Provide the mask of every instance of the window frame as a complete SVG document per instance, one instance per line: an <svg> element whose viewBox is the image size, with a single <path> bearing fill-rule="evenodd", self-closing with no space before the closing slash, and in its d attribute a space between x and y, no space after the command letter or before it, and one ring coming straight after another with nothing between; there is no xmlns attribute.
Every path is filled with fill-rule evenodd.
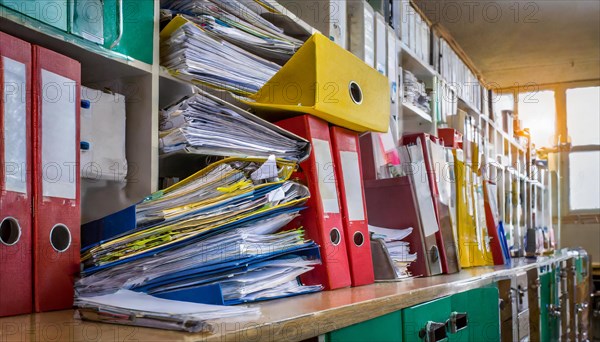
<svg viewBox="0 0 600 342"><path fill-rule="evenodd" d="M600 216L600 208L590 209L571 209L570 202L570 171L569 156L571 153L588 152L600 152L600 144L588 144L584 145L569 146L571 147L566 157L565 164L563 169L566 174L566 181L564 182L567 186L564 193L562 205L565 209L563 216L571 217L588 216ZM564 115L562 119L567 138L569 135L568 118L566 92L570 89L593 87L600 87L600 80L595 81L579 82L569 86L565 86L562 90L564 93ZM560 142L567 143L566 139Z"/></svg>
<svg viewBox="0 0 600 342"><path fill-rule="evenodd" d="M554 215L559 215L563 219L577 219L583 217L589 217L600 218L600 208L594 209L579 209L571 210L570 203L570 172L569 157L570 153L587 152L600 151L600 145L583 145L571 146L567 149L564 148L568 142L567 105L566 92L570 89L592 87L600 87L600 79L592 80L577 81L553 84L547 84L539 85L531 83L497 90L503 92L512 92L514 100L514 111L517 116L518 114L519 94L528 92L549 90L554 91L556 115L555 120L555 134L554 139L558 142L558 146L553 147L558 152L559 182L560 189L559 208L553 208Z"/></svg>

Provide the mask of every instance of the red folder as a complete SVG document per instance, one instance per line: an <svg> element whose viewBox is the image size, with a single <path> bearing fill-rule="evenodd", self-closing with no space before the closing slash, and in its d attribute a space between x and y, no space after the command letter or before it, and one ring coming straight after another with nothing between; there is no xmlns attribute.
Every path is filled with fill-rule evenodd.
<svg viewBox="0 0 600 342"><path fill-rule="evenodd" d="M425 157L425 165L428 176L429 184L433 199L433 203L437 218L438 224L440 228L436 233L436 239L440 255L443 273L455 273L459 271L458 251L455 245L455 240L453 230L448 211L448 207L440 202L439 190L436 181L436 170L442 166L432 165L432 158L427 147L428 139L430 143L439 144L439 139L426 133L417 133L413 134L408 134L403 136L402 141L403 145L415 144L420 138L424 157Z"/></svg>
<svg viewBox="0 0 600 342"><path fill-rule="evenodd" d="M78 62L52 51L34 45L33 50L33 135L34 151L33 162L34 226L33 240L34 258L34 307L37 312L70 308L73 304L73 282L80 263L80 197L79 152L80 66Z"/></svg>
<svg viewBox="0 0 600 342"><path fill-rule="evenodd" d="M397 229L413 228L412 233L403 240L409 242L410 252L418 254L416 260L407 267L413 276L429 276L442 273L439 257L439 253L434 234L425 237L421 224L415 191L409 176L395 178L372 180L365 181L365 194L367 206L368 220L369 224L381 227Z"/></svg>
<svg viewBox="0 0 600 342"><path fill-rule="evenodd" d="M308 285L322 284L326 289L333 289L350 286L351 284L349 267L337 186L332 154L332 150L328 123L310 115L303 115L280 121L275 124L310 141L312 146L312 151L308 159L300 163L300 171L291 177L297 178L309 187L311 194L307 207L296 221L291 223L296 227L300 225L304 227L308 238L313 240L321 246L322 265L317 265L313 271L304 274L301 278L302 282Z"/></svg>
<svg viewBox="0 0 600 342"><path fill-rule="evenodd" d="M31 102L29 97L31 93L31 48L30 44L0 32L0 232L0 317L5 316L30 313L32 309L31 238L31 175L30 171L31 163Z"/></svg>
<svg viewBox="0 0 600 342"><path fill-rule="evenodd" d="M375 179L375 168L373 139L371 135L376 133L371 133L360 136L360 147L362 166L364 173L364 188L369 224L387 228L398 229L413 228L412 233L403 240L410 243L410 252L417 254L416 261L411 263L408 268L413 276L429 276L442 273L438 249L434 233L426 236L422 227L419 209L414 186L409 176L385 179Z"/></svg>
<svg viewBox="0 0 600 342"><path fill-rule="evenodd" d="M494 265L504 265L505 262L498 230L499 220L497 210L497 205L495 205L496 199L492 198L495 194L490 191L490 181L483 181L484 198L486 221L488 236L491 238L490 243Z"/></svg>
<svg viewBox="0 0 600 342"><path fill-rule="evenodd" d="M344 229L344 233L347 239L347 249L352 287L374 283L373 263L372 259L363 186L358 134L343 128L332 126L330 132L333 149L333 156L340 197Z"/></svg>

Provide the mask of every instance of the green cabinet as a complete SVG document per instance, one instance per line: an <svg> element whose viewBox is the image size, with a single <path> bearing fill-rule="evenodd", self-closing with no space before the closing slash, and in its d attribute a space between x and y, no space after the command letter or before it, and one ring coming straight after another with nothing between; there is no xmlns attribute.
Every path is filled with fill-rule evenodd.
<svg viewBox="0 0 600 342"><path fill-rule="evenodd" d="M500 341L500 325L499 300L499 293L497 287L484 287L456 294L451 297L451 311L454 313L466 313L468 323L465 328L454 333L449 332L449 341Z"/></svg>
<svg viewBox="0 0 600 342"><path fill-rule="evenodd" d="M403 341L448 341L447 337L446 324L450 317L451 313L451 301L449 297L445 297L436 300L421 304L408 308L402 310L402 327Z"/></svg>
<svg viewBox="0 0 600 342"><path fill-rule="evenodd" d="M153 64L154 22L154 0L0 0L1 5L25 16L40 21L65 32L66 35L70 34L74 35L123 55L149 64Z"/></svg>
<svg viewBox="0 0 600 342"><path fill-rule="evenodd" d="M122 35L118 43L112 50L146 63L153 64L153 42L154 20L154 0L122 0L123 12L122 18L119 15L118 6L119 0L104 0L104 47L109 48L118 39L119 33L119 21L122 19Z"/></svg>
<svg viewBox="0 0 600 342"><path fill-rule="evenodd" d="M543 342L558 341L560 338L560 313L557 282L555 269L550 269L540 275L540 310L541 340Z"/></svg>
<svg viewBox="0 0 600 342"><path fill-rule="evenodd" d="M67 0L0 0L1 5L14 11L37 20L64 31L68 30Z"/></svg>
<svg viewBox="0 0 600 342"><path fill-rule="evenodd" d="M402 342L402 318L401 311L396 311L370 320L349 326L329 333L325 335L325 340L329 342L362 342L366 341L381 342Z"/></svg>

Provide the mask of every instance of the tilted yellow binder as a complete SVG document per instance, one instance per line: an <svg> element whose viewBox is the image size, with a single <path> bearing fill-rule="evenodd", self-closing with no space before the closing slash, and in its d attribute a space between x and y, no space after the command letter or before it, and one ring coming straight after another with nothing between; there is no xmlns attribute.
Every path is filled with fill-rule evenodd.
<svg viewBox="0 0 600 342"><path fill-rule="evenodd" d="M311 114L336 125L360 132L366 131L387 132L389 124L390 111L389 98L389 84L387 78L355 56L319 33L314 33L294 55L261 89L257 94L251 95L248 104L258 112L268 114L287 112L294 112Z"/></svg>

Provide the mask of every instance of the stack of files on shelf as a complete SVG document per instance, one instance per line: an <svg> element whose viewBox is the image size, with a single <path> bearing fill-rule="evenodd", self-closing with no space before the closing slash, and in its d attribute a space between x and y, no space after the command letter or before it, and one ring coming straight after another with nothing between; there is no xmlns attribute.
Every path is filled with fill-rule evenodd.
<svg viewBox="0 0 600 342"><path fill-rule="evenodd" d="M415 75L409 71L403 68L403 88L404 102L415 106L421 109L430 115L431 111L431 98L427 95L425 83L417 79Z"/></svg>
<svg viewBox="0 0 600 342"><path fill-rule="evenodd" d="M227 307L162 299L149 295L128 290L120 290L115 293L76 299L75 304L78 308L76 313L81 319L85 320L155 328L170 330L177 330L191 332L213 332L217 324L224 319L234 319L238 320L251 319L258 315L260 309L240 306L234 307Z"/></svg>
<svg viewBox="0 0 600 342"><path fill-rule="evenodd" d="M276 233L298 216L310 194L308 188L289 179L296 163L270 157L266 158L228 158L215 163L171 187L153 194L133 208L124 210L129 214L117 213L112 216L133 216L133 220L112 220L122 224L126 230L120 233L110 230L111 217L90 223L83 227L84 232L91 230L99 241L85 247L82 254L83 276L75 286L79 298L114 292L120 289L131 289L165 298L213 304L234 304L318 291L322 286L302 286L295 278L310 270L320 262L319 248L315 243L305 239L301 226L291 226L288 231ZM128 226L122 222L134 223Z"/></svg>
<svg viewBox="0 0 600 342"><path fill-rule="evenodd" d="M306 33L303 40L292 37L284 33L284 28L275 25L263 16L270 17L278 11L259 0L243 1L213 0L203 1L196 0L189 1L169 0L161 6L173 14L182 13L190 20L199 25L215 38L229 42L256 55L283 65L311 34Z"/></svg>
<svg viewBox="0 0 600 342"><path fill-rule="evenodd" d="M288 10L309 24L342 48L346 50L348 41L347 34L347 5L350 1L340 0L304 0L300 1L292 0L275 0L284 6Z"/></svg>
<svg viewBox="0 0 600 342"><path fill-rule="evenodd" d="M255 93L281 68L278 64L269 61L220 38L206 28L178 15L161 31L161 65L165 66L175 77L194 83L206 85L213 88L230 91L236 94L248 96Z"/></svg>
<svg viewBox="0 0 600 342"><path fill-rule="evenodd" d="M187 153L218 156L246 156L267 157L271 155L294 161L304 160L310 152L310 145L308 141L241 109L199 89L195 89L196 93L161 111L160 120L160 147L162 155L170 155L180 153Z"/></svg>
<svg viewBox="0 0 600 342"><path fill-rule="evenodd" d="M383 228L369 225L369 230L372 234L372 238L378 238L383 240L387 251L391 260L392 260L396 275L395 279L401 279L411 277L412 275L408 268L412 262L416 261L417 257L417 253L410 253L410 243L404 240L412 233L413 229L412 227L404 229L395 229Z"/></svg>

